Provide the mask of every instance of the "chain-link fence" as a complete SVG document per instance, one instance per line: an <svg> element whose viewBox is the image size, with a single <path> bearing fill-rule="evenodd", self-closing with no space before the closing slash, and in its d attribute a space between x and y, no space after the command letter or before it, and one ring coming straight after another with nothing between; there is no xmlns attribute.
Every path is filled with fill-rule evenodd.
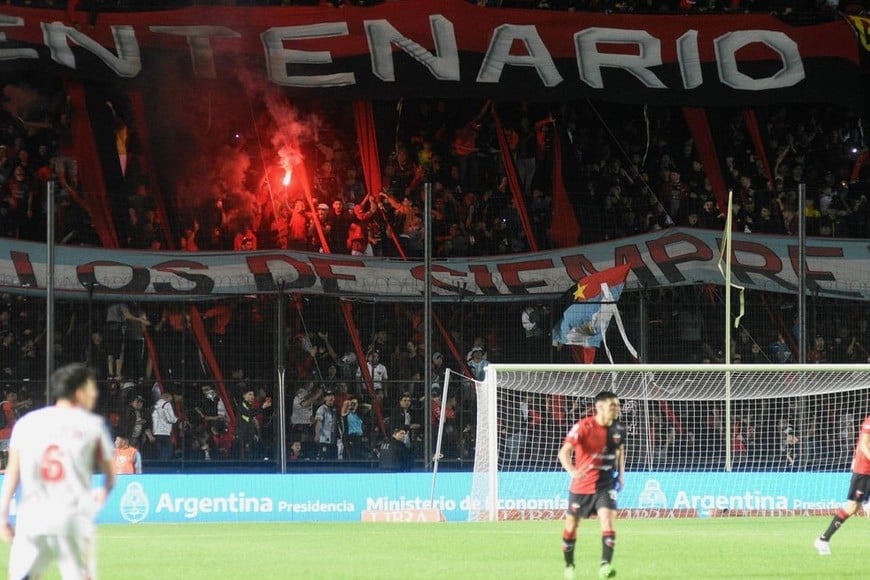
<svg viewBox="0 0 870 580"><path fill-rule="evenodd" d="M350 330L336 298L264 295L200 303L61 301L56 305L55 364L84 360L95 369L101 388L99 408L116 434L126 435L141 446L147 468L197 469L208 461L242 461L247 468L274 470L278 437L284 437L289 448L289 469L328 469L340 462L360 468L378 468L378 443L399 421L411 427L407 441L418 463L428 456L423 441L426 420L436 429L440 411L445 413L444 461L448 467L469 467L474 453L475 396L470 380L452 380L446 401L440 397L446 368L464 376L481 378L487 362L574 362L567 348L552 347L550 330L566 305L558 300L502 303L479 299L433 304L432 353L425 353L422 303L353 302ZM714 286L688 286L648 291L626 291L618 304L627 339L644 363L724 362L724 289ZM0 305L0 382L20 413L45 404L44 361L44 301L5 294ZM732 334L731 356L735 363L782 363L797 362L796 297L783 294L748 292L739 329ZM870 310L865 302L809 297L806 315L808 362L868 362ZM171 393L175 416L173 460L156 463L156 449L149 440L152 407L162 391ZM616 362L631 362L630 347L612 324L595 361L607 362L607 349ZM371 383L367 383L358 360L354 331L366 357ZM279 404L285 408L287 433L276 433ZM278 400L278 368L285 368L285 401ZM432 397L432 414L424 417L426 397ZM426 365L430 365L432 385L424 384ZM732 312L741 311L736 292Z"/></svg>

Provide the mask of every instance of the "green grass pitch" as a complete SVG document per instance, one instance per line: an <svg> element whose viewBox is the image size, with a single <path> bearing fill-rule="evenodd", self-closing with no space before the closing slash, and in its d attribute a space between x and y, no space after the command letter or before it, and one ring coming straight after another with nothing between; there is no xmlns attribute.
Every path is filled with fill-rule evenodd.
<svg viewBox="0 0 870 580"><path fill-rule="evenodd" d="M99 528L99 570L102 580L239 578L246 579L443 579L558 579L562 577L560 521L537 521L472 524L454 523L430 524L262 524L104 525ZM618 540L614 565L621 579L779 579L870 578L865 554L870 522L861 516L847 522L832 542L832 556L818 557L811 543L830 520L819 518L757 518L617 521ZM596 578L600 544L597 521L582 523L577 545L577 578ZM2 550L0 561L5 569L8 550ZM55 570L47 578L60 578Z"/></svg>

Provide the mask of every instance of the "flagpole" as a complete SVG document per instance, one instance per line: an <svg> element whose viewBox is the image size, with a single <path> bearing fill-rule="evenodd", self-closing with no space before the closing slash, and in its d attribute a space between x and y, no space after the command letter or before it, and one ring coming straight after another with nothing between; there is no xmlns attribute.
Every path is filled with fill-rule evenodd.
<svg viewBox="0 0 870 580"><path fill-rule="evenodd" d="M45 362L45 391L46 405L51 404L51 378L54 371L55 343L54 344L55 322L55 277L54 273L55 263L55 183L52 179L46 183L46 282Z"/></svg>
<svg viewBox="0 0 870 580"><path fill-rule="evenodd" d="M733 191L729 189L728 194L727 214L725 222L725 230L723 234L723 250L725 254L725 336L724 360L726 365L731 365L731 279L732 251L731 242ZM731 421L731 372L726 370L725 375L725 471L730 472L732 468L731 437L732 426Z"/></svg>
<svg viewBox="0 0 870 580"><path fill-rule="evenodd" d="M424 185L424 232L423 236L424 250L424 286L423 290L424 304L424 371L423 375L424 385L424 418L423 422L424 430L424 469L428 471L432 463L432 427L431 422L432 404L430 391L432 376L431 360L432 354L432 297L431 274L432 246L431 216L432 206L432 184L428 177ZM446 401L442 400L442 411Z"/></svg>

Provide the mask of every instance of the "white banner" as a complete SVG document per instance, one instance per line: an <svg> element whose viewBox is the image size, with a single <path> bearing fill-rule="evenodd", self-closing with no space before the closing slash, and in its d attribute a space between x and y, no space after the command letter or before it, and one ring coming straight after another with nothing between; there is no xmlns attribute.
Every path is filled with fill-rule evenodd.
<svg viewBox="0 0 870 580"><path fill-rule="evenodd" d="M91 290L96 298L134 294L138 299L167 300L281 292L414 301L422 300L424 272L423 262L270 250L254 252L152 252L61 246L56 251L55 286L59 297L85 297ZM559 296L583 276L624 263L632 265L625 289L724 283L716 266L722 234L715 231L675 228L634 237L580 247L527 254L434 261L432 266L434 299L441 301L482 296L492 300L527 300L531 297L550 298ZM810 291L822 296L870 300L870 247L867 240L838 240L814 238L807 242L807 282ZM733 281L752 289L790 293L796 292L798 243L794 237L734 234ZM0 288L8 292L45 293L45 245L0 239Z"/></svg>

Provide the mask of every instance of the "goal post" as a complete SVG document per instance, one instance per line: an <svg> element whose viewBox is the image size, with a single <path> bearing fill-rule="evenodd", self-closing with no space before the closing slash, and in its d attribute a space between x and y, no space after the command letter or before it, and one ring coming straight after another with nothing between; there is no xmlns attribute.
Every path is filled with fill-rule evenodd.
<svg viewBox="0 0 870 580"><path fill-rule="evenodd" d="M601 390L614 391L623 402L620 419L627 431L628 482L620 500L620 508L661 508L699 515L754 513L803 513L828 510L841 500L848 482L841 477L849 468L860 422L870 413L870 365L734 365L716 364L550 365L490 363L483 382L476 383L477 395L476 447L468 514L471 520L561 517L567 502L568 477L559 464L556 453L573 422L593 412L592 399Z"/></svg>

